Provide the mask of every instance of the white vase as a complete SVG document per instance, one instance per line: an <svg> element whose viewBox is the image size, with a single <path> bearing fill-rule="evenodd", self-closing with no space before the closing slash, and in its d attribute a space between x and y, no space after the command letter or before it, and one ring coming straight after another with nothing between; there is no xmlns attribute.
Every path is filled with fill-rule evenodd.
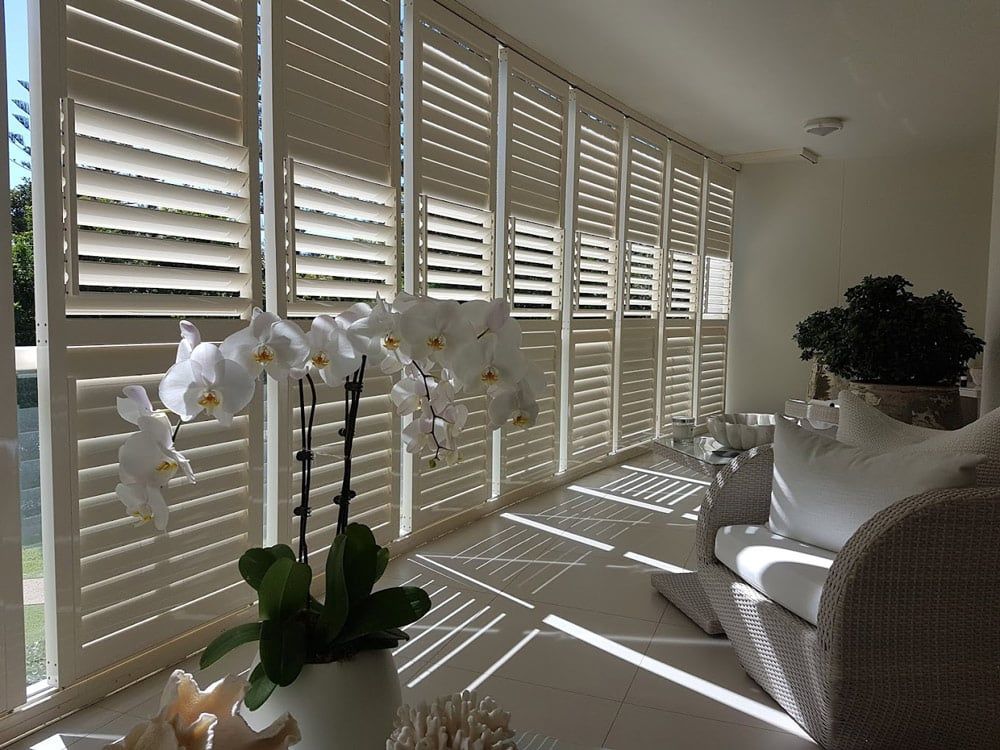
<svg viewBox="0 0 1000 750"><path fill-rule="evenodd" d="M260 731L287 711L297 720L303 738L294 750L384 750L386 741L393 730L395 713L402 702L401 689L396 666L390 650L362 651L345 661L322 664L306 664L298 678L289 686L276 688L265 704L253 712L242 706L241 713L253 729Z"/></svg>

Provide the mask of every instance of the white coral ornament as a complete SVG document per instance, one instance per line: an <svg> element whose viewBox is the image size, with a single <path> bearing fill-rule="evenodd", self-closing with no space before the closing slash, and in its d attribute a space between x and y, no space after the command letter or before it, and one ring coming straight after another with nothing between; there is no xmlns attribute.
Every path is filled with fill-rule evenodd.
<svg viewBox="0 0 1000 750"><path fill-rule="evenodd" d="M476 692L464 691L463 693L436 698L430 706L423 702L415 708L405 705L398 709L395 724L396 728L386 742L386 750L517 750L513 731L508 728L510 713L501 709L490 696L477 701Z"/></svg>
<svg viewBox="0 0 1000 750"><path fill-rule="evenodd" d="M124 738L106 746L105 750L284 750L300 741L301 737L296 720L286 713L262 732L254 732L236 711L248 687L247 680L231 674L202 691L191 674L176 669L169 679L161 697L161 709L156 716L135 726Z"/></svg>

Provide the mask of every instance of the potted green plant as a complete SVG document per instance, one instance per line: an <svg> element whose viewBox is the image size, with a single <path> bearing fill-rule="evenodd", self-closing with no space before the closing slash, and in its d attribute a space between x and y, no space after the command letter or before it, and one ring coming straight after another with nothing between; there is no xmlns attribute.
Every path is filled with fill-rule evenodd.
<svg viewBox="0 0 1000 750"><path fill-rule="evenodd" d="M961 425L961 411L957 384L969 361L982 351L984 343L966 324L964 308L949 291L940 290L924 297L913 295L911 283L900 275L882 277L868 276L845 292L846 305L816 312L797 324L793 338L800 348L802 360L817 360L830 372L849 381L849 388L885 413L904 422L942 429L953 429Z"/></svg>

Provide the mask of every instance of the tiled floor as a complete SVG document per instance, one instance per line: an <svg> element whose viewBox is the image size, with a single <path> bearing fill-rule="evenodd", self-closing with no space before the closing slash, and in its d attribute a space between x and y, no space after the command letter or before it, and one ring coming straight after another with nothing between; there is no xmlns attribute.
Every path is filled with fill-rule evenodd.
<svg viewBox="0 0 1000 750"><path fill-rule="evenodd" d="M706 480L653 453L591 475L571 486L534 498L433 542L390 564L384 583L421 585L430 593L434 607L395 654L407 700L413 702L470 687L492 695L513 714L512 726L558 737L565 746L627 750L794 749L815 747L793 721L744 674L727 640L707 636L651 589L648 574L657 567L684 567L693 564L694 527ZM55 750L72 744L74 750L98 749L156 709L162 676L132 687L12 747ZM203 683L249 662L249 652L239 653L202 678Z"/></svg>

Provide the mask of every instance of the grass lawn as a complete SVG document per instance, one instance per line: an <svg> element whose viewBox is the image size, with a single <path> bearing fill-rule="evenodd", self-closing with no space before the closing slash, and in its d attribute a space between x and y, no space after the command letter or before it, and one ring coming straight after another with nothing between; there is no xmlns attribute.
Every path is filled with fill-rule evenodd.
<svg viewBox="0 0 1000 750"><path fill-rule="evenodd" d="M31 684L45 678L44 612L44 604L24 606L27 684Z"/></svg>
<svg viewBox="0 0 1000 750"><path fill-rule="evenodd" d="M33 545L22 548L22 579L31 579L43 577L42 558L42 550L41 545Z"/></svg>

